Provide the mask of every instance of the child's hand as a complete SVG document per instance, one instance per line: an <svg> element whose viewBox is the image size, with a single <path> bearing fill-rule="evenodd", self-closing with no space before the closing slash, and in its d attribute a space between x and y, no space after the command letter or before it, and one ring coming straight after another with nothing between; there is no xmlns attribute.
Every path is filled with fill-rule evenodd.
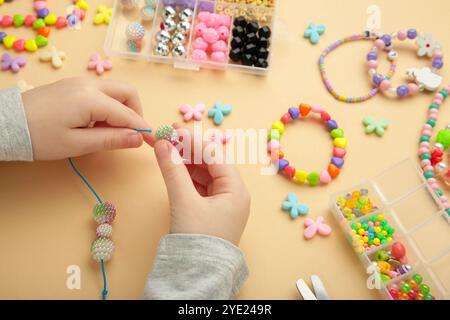
<svg viewBox="0 0 450 320"><path fill-rule="evenodd" d="M250 207L250 196L239 174L234 166L224 164L200 165L186 165L182 163L181 157L177 150L167 141L158 141L154 146L157 159L168 191L171 213L171 233L203 234L218 237L229 241L234 244L238 245L248 219ZM172 159L172 152L174 159L180 160L176 164Z"/></svg>
<svg viewBox="0 0 450 320"><path fill-rule="evenodd" d="M22 97L31 137L34 160L52 160L72 157L109 149L134 148L141 146L143 142L143 135L132 129L148 129L149 125L142 117L142 110L137 91L134 87L125 83L113 81L72 78L63 80L25 92Z"/></svg>

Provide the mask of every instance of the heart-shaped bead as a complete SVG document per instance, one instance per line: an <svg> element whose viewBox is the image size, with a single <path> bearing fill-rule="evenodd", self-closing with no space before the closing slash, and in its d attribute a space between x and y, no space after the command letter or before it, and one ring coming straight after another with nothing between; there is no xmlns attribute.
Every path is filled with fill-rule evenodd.
<svg viewBox="0 0 450 320"><path fill-rule="evenodd" d="M334 165L339 168L343 168L341 167L343 166L345 161L340 157L332 157L331 162Z"/></svg>
<svg viewBox="0 0 450 320"><path fill-rule="evenodd" d="M19 27L23 25L25 21L25 17L23 15L17 14L15 15L14 15L13 19L14 25L15 27Z"/></svg>
<svg viewBox="0 0 450 320"><path fill-rule="evenodd" d="M29 52L33 52L37 51L38 47L36 41L33 39L29 39L25 41L25 49Z"/></svg>
<svg viewBox="0 0 450 320"><path fill-rule="evenodd" d="M25 18L25 26L29 27L33 25L33 24L36 20L36 17L32 15L27 15Z"/></svg>
<svg viewBox="0 0 450 320"><path fill-rule="evenodd" d="M1 26L7 28L5 27L9 27L13 25L13 17L8 15L6 15L2 17L1 22Z"/></svg>
<svg viewBox="0 0 450 320"><path fill-rule="evenodd" d="M328 184L330 183L332 179L328 171L327 170L323 170L320 175L319 180L320 178L320 183L324 184Z"/></svg>
<svg viewBox="0 0 450 320"><path fill-rule="evenodd" d="M40 27L37 32L39 36L40 35L41 35L47 38L48 38L49 35L51 30L50 27Z"/></svg>
<svg viewBox="0 0 450 320"><path fill-rule="evenodd" d="M61 16L62 17L58 17L56 22L55 24L57 28L65 28L68 24L68 22L66 18Z"/></svg>
<svg viewBox="0 0 450 320"><path fill-rule="evenodd" d="M48 39L45 37L41 35L37 35L35 38L35 41L38 48L40 48L46 46L48 43Z"/></svg>
<svg viewBox="0 0 450 320"><path fill-rule="evenodd" d="M13 49L17 52L23 52L25 49L25 40L23 39L18 39L20 40L16 40L13 45Z"/></svg>
<svg viewBox="0 0 450 320"><path fill-rule="evenodd" d="M34 1L34 7L36 11L43 9L47 8L46 7L46 1Z"/></svg>
<svg viewBox="0 0 450 320"><path fill-rule="evenodd" d="M33 27L34 29L38 29L42 27L46 27L44 26L46 25L44 20L39 18L40 19L36 19L33 23Z"/></svg>
<svg viewBox="0 0 450 320"><path fill-rule="evenodd" d="M12 48L13 45L16 40L17 39L13 36L7 36L3 38L3 43L5 47L5 48L9 49Z"/></svg>

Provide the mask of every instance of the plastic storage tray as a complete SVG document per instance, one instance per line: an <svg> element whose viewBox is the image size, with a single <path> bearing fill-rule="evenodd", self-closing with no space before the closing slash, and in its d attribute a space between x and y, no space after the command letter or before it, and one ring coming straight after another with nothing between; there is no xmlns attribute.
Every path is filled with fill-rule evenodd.
<svg viewBox="0 0 450 320"><path fill-rule="evenodd" d="M337 220L347 238L366 269L371 265L378 251L382 250L389 251L392 244L399 241L405 246L409 264L412 268L409 272L385 282L381 282L379 290L383 298L392 300L388 288L417 273L423 276L423 282L430 286L431 292L436 299L450 299L450 230L449 226L450 218L424 179L421 169L412 160L407 159L394 166L375 177L365 181L347 190L333 194L330 200L332 214ZM396 231L396 236L395 240L367 251L358 248L358 242L351 228L351 224L378 214L383 214L385 218ZM337 198L359 189L367 189L372 202L379 208L373 213L348 221L337 204ZM378 272L375 276L381 276Z"/></svg>
<svg viewBox="0 0 450 320"><path fill-rule="evenodd" d="M274 0L274 7L266 7L254 5L248 5L244 3L227 2L220 0L196 0L195 3L191 32L188 36L188 40L185 45L187 53L185 57L159 56L154 53L154 47L156 43L155 37L160 28L160 24L162 20L161 13L164 7L163 0L157 1L156 12L153 21L147 22L141 22L145 29L146 33L143 46L140 52L131 52L127 50L125 30L128 24L132 22L140 21L139 9L134 9L130 10L124 9L118 0L114 0L113 15L109 26L104 45L104 49L107 54L111 56L118 56L131 59L145 59L149 61L160 63L171 64L176 68L192 70L198 71L202 68L224 70L231 69L258 75L264 75L268 72L270 65L271 49L273 45L274 33L274 21L276 0ZM226 63L219 63L211 61L196 61L191 58L193 37L193 28L197 21L197 16L199 9L206 4L214 7L214 12L227 14L232 16L233 20L240 15L245 14L249 17L259 17L264 16L264 22L260 22L261 27L266 25L270 27L272 31L270 42L268 62L269 68L261 68L253 66L245 66L234 62L229 59L227 54L228 59ZM229 49L232 38L231 29L228 41ZM144 6L144 0L141 0L140 7Z"/></svg>

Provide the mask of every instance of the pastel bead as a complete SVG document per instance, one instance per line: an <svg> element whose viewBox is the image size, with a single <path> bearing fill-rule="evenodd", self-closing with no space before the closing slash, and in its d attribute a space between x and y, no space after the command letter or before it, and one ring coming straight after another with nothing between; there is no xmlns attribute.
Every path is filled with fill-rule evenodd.
<svg viewBox="0 0 450 320"><path fill-rule="evenodd" d="M289 110L288 111L292 119L297 119L299 117L300 113L299 109L297 108L289 108Z"/></svg>
<svg viewBox="0 0 450 320"><path fill-rule="evenodd" d="M13 17L8 15L6 15L2 17L0 25L3 27L11 27L13 25L14 21Z"/></svg>
<svg viewBox="0 0 450 320"><path fill-rule="evenodd" d="M433 53L433 54L432 58L435 59L443 59L444 55L442 51L436 50Z"/></svg>
<svg viewBox="0 0 450 320"><path fill-rule="evenodd" d="M385 48L385 44L383 40L379 39L377 39L374 43L375 47L379 50L381 50Z"/></svg>
<svg viewBox="0 0 450 320"><path fill-rule="evenodd" d="M389 90L391 86L391 82L388 80L383 80L380 84L379 86L380 90L385 91Z"/></svg>
<svg viewBox="0 0 450 320"><path fill-rule="evenodd" d="M335 146L340 148L344 148L346 147L348 142L346 138L335 138L334 140L334 144Z"/></svg>
<svg viewBox="0 0 450 320"><path fill-rule="evenodd" d="M20 40L16 40L13 45L13 49L17 52L23 52L25 49L25 40L23 39L18 39Z"/></svg>
<svg viewBox="0 0 450 320"><path fill-rule="evenodd" d="M283 115L280 120L282 122L285 124L288 124L292 119L289 113L287 113Z"/></svg>
<svg viewBox="0 0 450 320"><path fill-rule="evenodd" d="M228 51L228 46L226 42L222 40L220 40L216 42L212 45L212 50L215 52L220 52L227 53Z"/></svg>
<svg viewBox="0 0 450 320"><path fill-rule="evenodd" d="M326 123L328 130L331 131L335 129L338 129L338 125L336 121L331 119L332 120L328 120Z"/></svg>
<svg viewBox="0 0 450 320"><path fill-rule="evenodd" d="M225 63L227 61L227 57L225 53L221 51L217 51L219 52L213 52L210 57L211 57L211 60L218 63Z"/></svg>
<svg viewBox="0 0 450 320"><path fill-rule="evenodd" d="M407 39L407 31L405 30L400 30L397 34L397 38L401 41L403 41Z"/></svg>
<svg viewBox="0 0 450 320"><path fill-rule="evenodd" d="M377 69L378 67L378 62L375 60L371 60L367 62L367 65L369 69Z"/></svg>
<svg viewBox="0 0 450 320"><path fill-rule="evenodd" d="M38 47L36 41L33 39L27 39L25 43L25 49L29 52L34 52L38 50Z"/></svg>
<svg viewBox="0 0 450 320"><path fill-rule="evenodd" d="M214 29L212 28L208 28L204 33L202 37L207 43L212 44L219 40L219 36L218 32Z"/></svg>
<svg viewBox="0 0 450 320"><path fill-rule="evenodd" d="M332 180L331 176L330 175L327 170L323 170L320 174L320 183L323 184L329 184Z"/></svg>
<svg viewBox="0 0 450 320"><path fill-rule="evenodd" d="M207 53L203 50L199 49L195 49L192 54L192 59L196 61L206 61L208 58Z"/></svg>
<svg viewBox="0 0 450 320"><path fill-rule="evenodd" d="M325 111L322 111L320 114L322 120L326 122L327 121L331 120L331 119L330 115Z"/></svg>
<svg viewBox="0 0 450 320"><path fill-rule="evenodd" d="M291 166L288 166L284 168L283 173L288 177L292 179L295 176L296 170L295 168Z"/></svg>
<svg viewBox="0 0 450 320"><path fill-rule="evenodd" d="M268 151L271 152L276 151L280 149L280 142L277 140L273 139L269 141L268 146Z"/></svg>
<svg viewBox="0 0 450 320"><path fill-rule="evenodd" d="M194 30L197 37L201 37L206 32L207 28L205 23L201 22L202 23L198 23L195 27Z"/></svg>
<svg viewBox="0 0 450 320"><path fill-rule="evenodd" d="M407 86L409 91L409 95L412 95L410 96L417 94L419 91L419 86L417 84L413 83L409 83Z"/></svg>
<svg viewBox="0 0 450 320"><path fill-rule="evenodd" d="M44 20L46 24L51 26L55 25L57 20L57 16L54 14L51 13L45 17Z"/></svg>
<svg viewBox="0 0 450 320"><path fill-rule="evenodd" d="M219 35L219 39L223 41L227 41L229 37L230 32L227 26L222 26L217 29Z"/></svg>
<svg viewBox="0 0 450 320"><path fill-rule="evenodd" d="M204 51L206 51L208 47L208 44L203 38L199 37L195 39L192 46L193 46L194 49L198 49Z"/></svg>
<svg viewBox="0 0 450 320"><path fill-rule="evenodd" d="M28 27L32 26L34 22L36 19L36 17L32 15L27 15L25 18L24 25Z"/></svg>
<svg viewBox="0 0 450 320"><path fill-rule="evenodd" d="M339 168L343 167L345 161L344 160L342 157L332 157L331 162L334 165Z"/></svg>

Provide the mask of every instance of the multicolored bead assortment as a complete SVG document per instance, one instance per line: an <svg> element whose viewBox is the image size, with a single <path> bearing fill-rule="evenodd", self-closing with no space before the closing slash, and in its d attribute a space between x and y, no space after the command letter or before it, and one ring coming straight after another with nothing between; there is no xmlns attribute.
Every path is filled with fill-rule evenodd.
<svg viewBox="0 0 450 320"><path fill-rule="evenodd" d="M287 113L282 116L281 119L273 124L269 133L268 140L268 151L271 157L272 162L277 166L279 172L283 174L288 178L299 183L305 183L315 187L319 184L326 185L339 176L341 169L345 163L344 158L346 154L347 139L344 138L344 131L338 127L337 123L327 112L316 106L311 106L302 103L297 107L289 108ZM281 149L281 138L285 131L285 125L289 124L293 120L305 118L312 113L319 115L321 119L324 123L332 138L334 143L333 155L330 163L327 169L321 171L320 173L316 172L307 173L306 171L296 170L285 157Z"/></svg>
<svg viewBox="0 0 450 320"><path fill-rule="evenodd" d="M414 274L414 275L395 284L388 286L389 292L393 300L435 300L435 297L431 293L431 288L427 284L423 283L423 277L419 274Z"/></svg>
<svg viewBox="0 0 450 320"><path fill-rule="evenodd" d="M376 214L368 218L364 218L359 222L353 222L350 226L352 230L353 236L353 244L357 252L370 251L378 247L394 240L395 229L390 226L388 221L384 217L384 215L380 214Z"/></svg>
<svg viewBox="0 0 450 320"><path fill-rule="evenodd" d="M390 35L388 34L383 35L374 42L374 46L367 56L368 59L369 73L372 77L372 83L383 92L402 98L408 96L412 96L423 90L434 91L440 87L443 79L436 72L443 67L443 54L440 50L440 45L432 39L431 35L419 33L413 28L408 30L401 30ZM386 50L389 60L394 61L398 58L398 54L393 48L392 41L396 39L403 41L408 39L415 40L418 48L418 57L427 56L432 58L432 68L420 68L409 69L407 73L410 83L401 85L397 87L392 86L390 79L386 79L377 72L376 56L379 51Z"/></svg>
<svg viewBox="0 0 450 320"><path fill-rule="evenodd" d="M397 241L392 244L390 250L385 249L381 249L374 254L372 260L377 267L380 272L380 275L382 282L387 282L395 278L403 275L410 272L412 268L408 263L406 255L406 248L401 242Z"/></svg>
<svg viewBox="0 0 450 320"><path fill-rule="evenodd" d="M434 128L439 116L439 110L443 103L448 97L450 90L450 85L449 85L437 93L434 98L428 109L428 115L427 120L423 127L419 141L419 155L421 162L421 166L423 170L423 175L434 192L441 202L447 214L450 216L450 203L448 199L444 194L436 178L442 175L443 171L440 167L437 171L432 162L432 151L430 143ZM448 176L448 170L445 174L444 179L448 181L447 174ZM436 151L435 154L435 161L436 159Z"/></svg>
<svg viewBox="0 0 450 320"><path fill-rule="evenodd" d="M341 212L348 221L351 221L363 216L373 213L379 209L373 202L369 196L369 190L362 188L362 189L354 191L343 196L337 197L337 205Z"/></svg>
<svg viewBox="0 0 450 320"><path fill-rule="evenodd" d="M321 74L321 76L326 88L337 100L348 103L357 103L369 100L379 92L379 87L374 87L368 94L361 96L351 97L338 93L332 86L327 74L325 62L325 58L334 50L346 43L363 40L368 40L375 41L379 35L373 32L366 32L354 35L338 40L326 48L321 54L319 58L319 67ZM374 51L368 54L368 65L370 70L376 68L378 55ZM391 60L390 68L386 76L379 75L381 80L390 80L394 74L396 69L396 64L395 60Z"/></svg>

